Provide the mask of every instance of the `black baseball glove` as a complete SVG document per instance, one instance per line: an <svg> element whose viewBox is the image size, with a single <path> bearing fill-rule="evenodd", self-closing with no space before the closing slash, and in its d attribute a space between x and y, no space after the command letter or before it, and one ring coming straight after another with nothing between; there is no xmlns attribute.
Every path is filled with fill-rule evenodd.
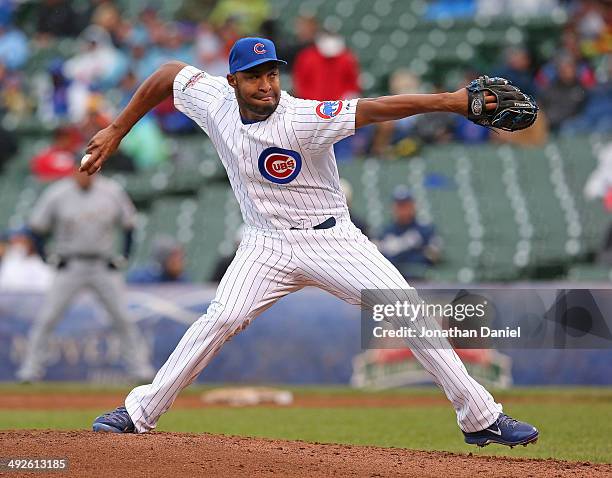
<svg viewBox="0 0 612 478"><path fill-rule="evenodd" d="M522 92L508 80L498 77L482 76L472 81L466 88L468 93L468 119L481 126L497 128L508 131L515 131L524 129L532 125L537 117L538 107L534 99ZM495 110L486 110L485 105L485 96L488 91L496 97L497 106Z"/></svg>

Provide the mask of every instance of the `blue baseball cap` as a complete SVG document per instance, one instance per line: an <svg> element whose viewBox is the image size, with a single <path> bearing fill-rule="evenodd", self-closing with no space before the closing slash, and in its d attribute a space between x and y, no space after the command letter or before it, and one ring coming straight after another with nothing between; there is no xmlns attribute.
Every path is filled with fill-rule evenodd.
<svg viewBox="0 0 612 478"><path fill-rule="evenodd" d="M413 201L414 197L408 187L404 185L399 185L395 187L392 196L394 201L398 202Z"/></svg>
<svg viewBox="0 0 612 478"><path fill-rule="evenodd" d="M233 74L239 71L244 71L263 63L273 61L280 63L286 64L286 62L277 58L275 46L271 40L263 38L253 37L248 37L237 40L230 51L229 60L229 65L230 73Z"/></svg>

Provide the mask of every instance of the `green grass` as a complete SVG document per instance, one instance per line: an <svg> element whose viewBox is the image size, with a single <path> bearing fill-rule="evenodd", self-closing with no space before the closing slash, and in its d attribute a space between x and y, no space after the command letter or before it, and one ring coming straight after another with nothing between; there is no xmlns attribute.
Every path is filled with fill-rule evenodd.
<svg viewBox="0 0 612 478"><path fill-rule="evenodd" d="M451 407L442 405L383 408L379 407L289 408L238 408L173 409L161 418L158 430L199 433L204 432L300 440L461 452L471 452L475 454L546 458L612 463L612 390L592 388L516 389L495 394L499 398L518 397L530 400L510 401L505 408L507 413L537 425L541 432L539 443L526 448L520 447L510 450L506 447L490 446L482 450L464 444ZM40 428L65 429L89 428L92 420L101 410L16 411L12 410L0 410L0 429ZM298 394L370 396L375 392L354 391L344 388L290 388ZM51 384L32 389L32 393L51 393L55 391L83 392L83 386L68 385L64 388ZM440 392L434 389L385 391L384 395L440 396ZM17 391L24 392L24 387L1 385L0 392ZM203 387L193 387L189 393L200 393ZM113 393L127 389L112 389Z"/></svg>
<svg viewBox="0 0 612 478"><path fill-rule="evenodd" d="M515 387L510 389L490 390L496 398L502 400L509 397L528 398L544 397L545 399L591 401L603 401L612 403L612 387L556 387ZM106 385L77 382L42 382L25 385L13 382L0 382L0 393L19 393L38 394L59 393L90 394L94 395L103 394L127 394L135 385ZM290 386L282 384L278 385L271 385L298 394L312 396L348 396L353 397L382 395L387 396L396 396L443 397L442 392L438 388L431 386L399 388L380 391L364 389L356 389L343 386ZM241 386L250 386L246 384L233 384L229 383L222 385L218 384L206 385L193 385L182 391L180 395L198 395L205 391L222 387Z"/></svg>

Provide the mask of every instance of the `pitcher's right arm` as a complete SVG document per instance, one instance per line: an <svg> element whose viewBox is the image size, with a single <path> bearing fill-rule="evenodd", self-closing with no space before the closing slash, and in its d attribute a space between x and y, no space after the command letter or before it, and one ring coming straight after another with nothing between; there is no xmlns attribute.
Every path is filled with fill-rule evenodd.
<svg viewBox="0 0 612 478"><path fill-rule="evenodd" d="M109 157L116 151L122 139L143 116L165 99L173 94L173 83L176 76L187 65L179 61L172 61L162 65L141 84L128 104L109 126L101 130L90 140L86 149L86 153L91 155L87 162L80 167L80 172L86 172L90 175L95 174Z"/></svg>

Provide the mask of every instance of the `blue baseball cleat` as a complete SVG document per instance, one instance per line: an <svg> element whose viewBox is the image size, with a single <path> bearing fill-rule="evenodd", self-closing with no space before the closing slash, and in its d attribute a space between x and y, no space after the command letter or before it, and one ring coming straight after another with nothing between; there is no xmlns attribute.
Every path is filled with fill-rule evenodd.
<svg viewBox="0 0 612 478"><path fill-rule="evenodd" d="M135 427L125 407L121 406L110 412L108 412L96 418L93 423L92 428L94 432L130 433L135 433Z"/></svg>
<svg viewBox="0 0 612 478"><path fill-rule="evenodd" d="M468 433L463 431L465 438L465 442L469 444L474 444L483 447L491 443L496 443L513 447L519 445L527 446L527 444L536 442L538 438L539 434L538 430L530 424L516 420L502 413L501 413L495 422L487 428L478 432Z"/></svg>

